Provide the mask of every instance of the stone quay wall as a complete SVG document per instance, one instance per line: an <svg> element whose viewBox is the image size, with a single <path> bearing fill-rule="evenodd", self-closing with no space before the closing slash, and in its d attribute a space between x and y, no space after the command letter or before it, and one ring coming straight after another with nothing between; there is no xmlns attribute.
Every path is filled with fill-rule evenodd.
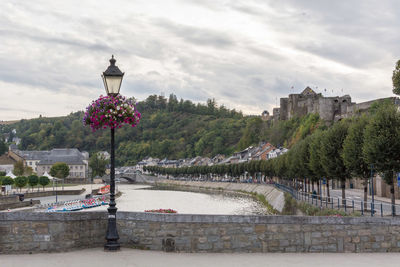
<svg viewBox="0 0 400 267"><path fill-rule="evenodd" d="M134 212L118 212L117 217L120 242L123 247L132 247L144 249L183 252L400 252L400 220L396 218L344 217L264 216L214 215L160 214ZM8 212L10 213L0 213L0 253L26 253L64 251L92 247L102 247L105 242L104 238L107 224L107 212L46 213Z"/></svg>
<svg viewBox="0 0 400 267"><path fill-rule="evenodd" d="M222 190L232 192L241 192L255 193L259 194L264 195L267 201L272 207L280 212L283 210L285 203L284 193L276 188L272 185L267 184L237 183L216 182L200 181L181 181L173 180L163 179L156 182L155 184L164 184L172 186L187 187L195 188L200 189L205 189Z"/></svg>

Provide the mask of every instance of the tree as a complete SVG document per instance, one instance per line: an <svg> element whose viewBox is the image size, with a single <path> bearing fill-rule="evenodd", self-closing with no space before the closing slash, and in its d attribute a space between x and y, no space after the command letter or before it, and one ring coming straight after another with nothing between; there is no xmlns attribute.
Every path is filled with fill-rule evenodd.
<svg viewBox="0 0 400 267"><path fill-rule="evenodd" d="M1 182L0 184L5 185L13 185L14 183L14 179L10 178L12 177L4 176L6 177L2 176L4 177L0 177L0 182Z"/></svg>
<svg viewBox="0 0 400 267"><path fill-rule="evenodd" d="M39 177L36 175L31 175L29 176L28 177L28 183L31 187L33 192L33 187L37 185L39 181Z"/></svg>
<svg viewBox="0 0 400 267"><path fill-rule="evenodd" d="M63 179L67 177L69 174L69 168L67 164L63 162L57 162L53 164L50 170L50 174L51 176Z"/></svg>
<svg viewBox="0 0 400 267"><path fill-rule="evenodd" d="M321 159L321 144L324 132L320 130L314 133L310 138L311 138L309 148L309 161L308 165L311 172L309 177L307 178L320 178L326 176L326 174L322 166ZM327 194L328 200L330 196L329 189L329 178L331 177L327 177L327 185L326 183L327 190ZM306 188L305 191L309 191L310 188ZM307 185L305 182L305 187L307 187Z"/></svg>
<svg viewBox="0 0 400 267"><path fill-rule="evenodd" d="M385 103L379 107L377 111L370 121L365 130L365 138L363 148L363 154L368 164L373 164L376 171L383 173L384 181L390 186L392 209L392 213L395 214L395 206L394 183L393 179L396 172L400 171L400 115L397 111L396 106L392 103Z"/></svg>
<svg viewBox="0 0 400 267"><path fill-rule="evenodd" d="M396 66L393 72L392 78L393 86L393 93L399 95L400 95L400 60L398 60L396 64Z"/></svg>
<svg viewBox="0 0 400 267"><path fill-rule="evenodd" d="M4 171L0 171L0 176L6 176L6 172Z"/></svg>
<svg viewBox="0 0 400 267"><path fill-rule="evenodd" d="M13 179L10 177L7 176L3 178L2 181L2 185L13 185L14 183L14 179Z"/></svg>
<svg viewBox="0 0 400 267"><path fill-rule="evenodd" d="M345 165L342 157L343 147L343 143L347 135L348 127L347 122L340 121L335 124L330 128L324 132L321 142L321 146L320 157L323 168L327 176L333 179L340 181L342 192L342 202L345 206L345 183L346 179L349 175L348 170Z"/></svg>
<svg viewBox="0 0 400 267"><path fill-rule="evenodd" d="M94 153L96 154L93 154L89 161L89 167L91 168L92 172L92 178L98 176L102 177L105 174L106 170L106 166L108 162L108 161L103 155L99 153Z"/></svg>
<svg viewBox="0 0 400 267"><path fill-rule="evenodd" d="M39 177L39 181L38 181L39 183L43 188L44 191L44 187L50 183L50 181L48 177L46 176L41 176Z"/></svg>
<svg viewBox="0 0 400 267"><path fill-rule="evenodd" d="M13 174L17 176L22 176L24 173L24 166L23 161L18 161L14 163L14 167Z"/></svg>
<svg viewBox="0 0 400 267"><path fill-rule="evenodd" d="M370 165L367 163L363 154L364 136L365 129L368 123L366 116L362 116L352 123L349 128L347 137L344 141L343 146L343 153L342 155L344 163L349 170L352 175L356 177L362 177L364 181L363 180L364 192L364 208L367 209L367 198L368 180L370 176Z"/></svg>
<svg viewBox="0 0 400 267"><path fill-rule="evenodd" d="M7 147L5 143L1 138L0 141L0 155L2 155L7 151Z"/></svg>
<svg viewBox="0 0 400 267"><path fill-rule="evenodd" d="M28 181L27 177L23 176L19 176L14 179L15 186L19 188L21 193L21 188L26 186Z"/></svg>

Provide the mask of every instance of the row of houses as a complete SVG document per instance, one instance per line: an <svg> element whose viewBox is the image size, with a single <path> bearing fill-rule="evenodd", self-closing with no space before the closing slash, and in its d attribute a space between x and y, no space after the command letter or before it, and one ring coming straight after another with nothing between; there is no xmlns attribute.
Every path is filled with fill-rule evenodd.
<svg viewBox="0 0 400 267"><path fill-rule="evenodd" d="M75 148L66 148L54 149L47 151L28 151L18 150L15 144L10 145L8 153L6 157L8 158L8 164L2 168L6 171L11 171L8 169L14 166L10 163L21 161L23 162L24 166L30 167L38 176L44 175L44 174L49 172L53 164L57 162L61 162L65 163L69 166L70 172L69 176L67 178L81 179L83 180L88 178L88 170L89 152L81 152Z"/></svg>
<svg viewBox="0 0 400 267"><path fill-rule="evenodd" d="M257 146L251 146L241 151L233 153L233 155L229 157L219 154L212 158L198 156L194 158L190 159L186 159L170 160L166 158L161 160L157 158L148 157L137 163L135 167L136 170L143 171L143 166L157 166L169 168L187 167L194 166L212 166L218 164L228 164L248 162L254 160L267 160L278 157L280 155L285 153L289 150L283 147L278 148L267 142L262 142Z"/></svg>

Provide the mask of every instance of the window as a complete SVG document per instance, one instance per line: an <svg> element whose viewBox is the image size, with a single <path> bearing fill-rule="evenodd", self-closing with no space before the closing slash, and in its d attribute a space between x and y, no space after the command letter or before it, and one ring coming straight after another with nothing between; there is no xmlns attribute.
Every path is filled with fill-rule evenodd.
<svg viewBox="0 0 400 267"><path fill-rule="evenodd" d="M30 167L32 164L32 162L29 162Z"/></svg>
<svg viewBox="0 0 400 267"><path fill-rule="evenodd" d="M83 166L80 166L81 171L83 168Z"/></svg>

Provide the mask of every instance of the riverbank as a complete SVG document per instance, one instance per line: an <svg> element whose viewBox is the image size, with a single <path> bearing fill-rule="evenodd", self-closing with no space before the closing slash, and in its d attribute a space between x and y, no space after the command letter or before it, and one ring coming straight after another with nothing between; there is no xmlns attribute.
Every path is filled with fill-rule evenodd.
<svg viewBox="0 0 400 267"><path fill-rule="evenodd" d="M276 188L272 185L264 184L236 183L215 182L199 181L181 181L165 179L160 179L154 183L158 186L171 186L187 188L195 188L205 190L216 190L230 192L248 193L248 194L252 195L264 204L268 206L268 203L271 207L271 208L279 212L282 212L285 205L285 200L284 193Z"/></svg>

